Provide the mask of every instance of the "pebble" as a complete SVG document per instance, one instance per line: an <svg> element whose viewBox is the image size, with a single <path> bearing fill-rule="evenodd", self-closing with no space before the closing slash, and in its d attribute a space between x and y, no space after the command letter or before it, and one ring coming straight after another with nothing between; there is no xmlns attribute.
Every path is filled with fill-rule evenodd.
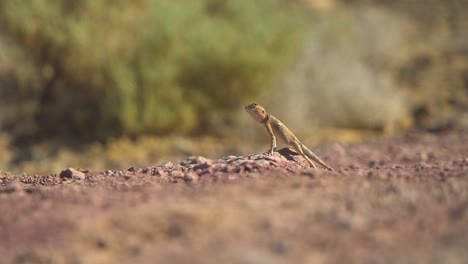
<svg viewBox="0 0 468 264"><path fill-rule="evenodd" d="M156 169L154 174L158 176L165 177L167 176L167 173L161 168L157 168L159 169Z"/></svg>
<svg viewBox="0 0 468 264"><path fill-rule="evenodd" d="M6 193L10 193L20 191L23 189L19 181L20 180L15 179L10 182L9 182L7 186L3 187L0 188L0 194L1 192Z"/></svg>
<svg viewBox="0 0 468 264"><path fill-rule="evenodd" d="M173 163L169 161L170 162L167 162L162 164L163 167L172 168L173 167Z"/></svg>
<svg viewBox="0 0 468 264"><path fill-rule="evenodd" d="M60 176L61 179L64 180L84 180L85 178L85 174L73 168L68 168L66 169L61 171Z"/></svg>
<svg viewBox="0 0 468 264"><path fill-rule="evenodd" d="M317 176L317 169L311 168L306 168L308 169L303 169L300 173L301 175L305 175L308 176L313 177Z"/></svg>
<svg viewBox="0 0 468 264"><path fill-rule="evenodd" d="M185 174L184 179L185 181L192 182L198 181L199 177L196 173L192 172L189 172Z"/></svg>
<svg viewBox="0 0 468 264"><path fill-rule="evenodd" d="M176 171L172 171L171 174L171 176L175 178L183 178L184 176L184 174L180 171L174 170Z"/></svg>

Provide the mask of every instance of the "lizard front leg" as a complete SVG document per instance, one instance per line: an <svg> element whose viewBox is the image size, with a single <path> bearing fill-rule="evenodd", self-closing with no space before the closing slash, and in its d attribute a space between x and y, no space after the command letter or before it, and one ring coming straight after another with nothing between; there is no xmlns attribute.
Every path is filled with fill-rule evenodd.
<svg viewBox="0 0 468 264"><path fill-rule="evenodd" d="M270 149L265 153L269 156L272 156L274 151L275 151L277 146L276 143L276 138L274 134L270 123L265 123L264 125L271 138L270 147Z"/></svg>

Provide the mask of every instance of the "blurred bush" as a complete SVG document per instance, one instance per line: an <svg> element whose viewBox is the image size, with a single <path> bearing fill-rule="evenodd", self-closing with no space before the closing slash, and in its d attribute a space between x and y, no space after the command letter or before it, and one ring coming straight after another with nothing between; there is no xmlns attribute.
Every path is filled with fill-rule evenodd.
<svg viewBox="0 0 468 264"><path fill-rule="evenodd" d="M396 92L400 92L404 97L415 128L422 130L435 132L453 129L468 130L468 32L467 28L468 0L428 0L424 1L412 0L387 1L383 0L337 0L346 4L346 8L356 10L360 20L366 25L361 28L368 29L367 42L372 44L365 47L371 49L364 61L369 65L375 68L377 73L383 75L394 84ZM385 57L378 53L372 52L377 47L386 47L388 52ZM399 40L391 36L397 34ZM377 17L376 13L385 14Z"/></svg>
<svg viewBox="0 0 468 264"><path fill-rule="evenodd" d="M325 141L352 141L368 139L373 136L391 135L412 129L428 131L443 131L449 129L468 129L468 34L467 27L468 0L394 0L261 0L257 1L237 0L218 1L214 0L180 1L160 0L112 1L10 0L0 2L0 128L7 136L0 137L0 148L15 148L0 157L0 164L9 164L22 170L48 172L65 164L99 169L151 164L156 161L173 160L189 155L206 155L211 157L252 152L263 148L269 142L260 126L253 125L242 109L244 103L255 101L262 104L294 130L305 143L316 144ZM222 144L213 144L190 136L221 134ZM72 145L53 140L65 138L94 141L88 145ZM35 143L42 137L50 140L32 147L27 141ZM176 134L163 138L152 139L147 135ZM181 141L180 133L188 137Z"/></svg>
<svg viewBox="0 0 468 264"><path fill-rule="evenodd" d="M157 0L120 1L13 0L0 2L0 74L1 93L3 100L2 128L18 138L48 136L56 136L87 140L104 139L114 136L128 135L133 136L149 133L187 132L211 130L228 122L230 110L238 107L250 96L258 94L266 88L299 42L304 23L302 14L284 2L269 0L260 1L238 0L221 1L211 0L187 1Z"/></svg>
<svg viewBox="0 0 468 264"><path fill-rule="evenodd" d="M311 128L336 127L347 129L370 130L391 135L412 129L420 131L442 131L450 129L468 129L468 31L463 29L467 26L468 1L458 0L437 1L401 0L395 1L373 0L324 0L315 2L303 0L309 4L314 18L314 30L307 32L300 56L279 84L279 91L289 91L274 93L268 104L279 117L292 127L306 130ZM318 135L309 131L303 135Z"/></svg>

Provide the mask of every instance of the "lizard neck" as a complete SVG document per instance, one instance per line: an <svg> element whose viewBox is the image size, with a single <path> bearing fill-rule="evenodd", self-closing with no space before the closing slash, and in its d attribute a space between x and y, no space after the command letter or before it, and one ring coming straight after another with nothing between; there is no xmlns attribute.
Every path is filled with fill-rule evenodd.
<svg viewBox="0 0 468 264"><path fill-rule="evenodd" d="M260 122L263 124L268 123L266 122L270 119L270 115L268 113L263 120Z"/></svg>

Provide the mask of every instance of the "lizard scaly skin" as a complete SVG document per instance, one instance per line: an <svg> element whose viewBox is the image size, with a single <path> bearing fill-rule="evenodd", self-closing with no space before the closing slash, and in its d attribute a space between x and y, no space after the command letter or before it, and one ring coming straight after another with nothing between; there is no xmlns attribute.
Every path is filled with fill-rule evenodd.
<svg viewBox="0 0 468 264"><path fill-rule="evenodd" d="M292 147L307 160L312 167L316 168L315 164L311 161L313 160L329 170L335 170L324 162L309 149L303 144L298 139L280 120L270 114L267 113L265 109L261 106L257 104L253 103L245 106L245 110L251 115L253 119L260 123L265 127L271 138L271 142L269 151L267 151L267 155L272 156L276 148L276 137L278 137L284 141L287 144Z"/></svg>

